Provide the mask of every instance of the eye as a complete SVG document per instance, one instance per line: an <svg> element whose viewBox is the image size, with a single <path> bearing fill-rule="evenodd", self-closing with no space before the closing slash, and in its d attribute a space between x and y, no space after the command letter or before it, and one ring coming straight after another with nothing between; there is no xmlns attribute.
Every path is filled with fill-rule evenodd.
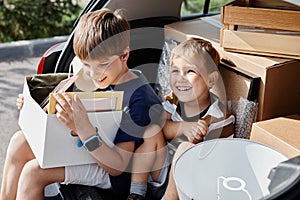
<svg viewBox="0 0 300 200"><path fill-rule="evenodd" d="M196 71L192 69L191 69L187 70L188 75L189 74L194 73L196 73Z"/></svg>
<svg viewBox="0 0 300 200"><path fill-rule="evenodd" d="M179 70L175 68L171 70L171 73L179 73Z"/></svg>
<svg viewBox="0 0 300 200"><path fill-rule="evenodd" d="M83 67L88 68L90 68L90 65L86 63L83 63Z"/></svg>
<svg viewBox="0 0 300 200"><path fill-rule="evenodd" d="M106 63L101 63L97 66L100 67L105 67L109 65L111 63L108 62L104 62Z"/></svg>

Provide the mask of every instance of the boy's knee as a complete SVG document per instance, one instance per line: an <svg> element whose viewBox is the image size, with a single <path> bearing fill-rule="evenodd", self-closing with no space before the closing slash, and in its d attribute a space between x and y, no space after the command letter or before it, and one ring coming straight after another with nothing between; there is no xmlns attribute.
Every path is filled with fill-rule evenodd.
<svg viewBox="0 0 300 200"><path fill-rule="evenodd" d="M41 172L42 170L39 165L36 159L27 162L24 166L19 179L18 185L18 195L22 196L26 195L30 190L31 192L34 190L40 189L44 187L45 186L40 183L42 183L42 179Z"/></svg>
<svg viewBox="0 0 300 200"><path fill-rule="evenodd" d="M23 133L20 129L19 131L15 132L11 138L10 140L10 144L20 143L21 142L25 140L25 138Z"/></svg>
<svg viewBox="0 0 300 200"><path fill-rule="evenodd" d="M13 152L17 152L19 148L20 147L25 143L27 143L23 133L22 131L18 131L14 133L10 140L9 145L7 149L7 154L9 154L9 156L17 156L19 155Z"/></svg>
<svg viewBox="0 0 300 200"><path fill-rule="evenodd" d="M147 140L156 140L162 136L163 135L162 130L163 129L159 126L155 124L151 125L145 130L143 138Z"/></svg>
<svg viewBox="0 0 300 200"><path fill-rule="evenodd" d="M43 170L44 169L40 168L39 164L36 159L35 159L28 161L23 168L22 173L22 178L25 178L25 180L30 180L32 181L36 179L37 180L42 178L41 174Z"/></svg>
<svg viewBox="0 0 300 200"><path fill-rule="evenodd" d="M194 144L190 142L185 141L181 143L178 147L177 151L183 151L183 152L192 147L193 145L194 147Z"/></svg>
<svg viewBox="0 0 300 200"><path fill-rule="evenodd" d="M194 144L190 142L182 142L178 147L174 155L173 161L177 160L180 155L181 155L187 150L193 146L194 146Z"/></svg>

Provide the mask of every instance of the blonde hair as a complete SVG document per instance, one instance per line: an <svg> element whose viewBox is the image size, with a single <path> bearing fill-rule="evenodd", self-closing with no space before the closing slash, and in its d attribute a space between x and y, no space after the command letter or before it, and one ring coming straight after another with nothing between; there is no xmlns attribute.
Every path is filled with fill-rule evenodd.
<svg viewBox="0 0 300 200"><path fill-rule="evenodd" d="M172 50L171 59L171 61L176 57L178 56L184 58L185 58L189 61L191 60L187 59L195 56L200 59L211 59L215 65L216 66L209 65L204 67L207 67L208 72L211 72L216 70L220 63L220 56L216 49L214 48L210 42L200 38L191 38L181 43L176 47ZM195 62L197 61L194 61L194 65L199 66Z"/></svg>
<svg viewBox="0 0 300 200"><path fill-rule="evenodd" d="M125 17L121 14L121 10L117 10L113 12L108 9L102 9L96 11L84 14L80 19L74 33L74 39L73 46L75 54L82 60L89 58L94 59L98 58L99 56L103 56L122 55L127 47L129 47L130 39L130 32L129 34L130 27L129 23Z"/></svg>

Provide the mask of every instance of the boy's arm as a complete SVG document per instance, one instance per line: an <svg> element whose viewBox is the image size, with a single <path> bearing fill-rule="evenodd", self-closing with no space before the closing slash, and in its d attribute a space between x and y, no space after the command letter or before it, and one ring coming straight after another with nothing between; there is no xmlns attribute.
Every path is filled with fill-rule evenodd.
<svg viewBox="0 0 300 200"><path fill-rule="evenodd" d="M176 122L169 120L167 120L163 128L164 135L167 140L170 139L171 139L184 135L188 131L192 129L190 128L197 125L197 122L188 122L184 121Z"/></svg>
<svg viewBox="0 0 300 200"><path fill-rule="evenodd" d="M115 145L114 148L111 148L103 142L101 146L95 150L89 153L94 157L94 159L97 161L98 165L111 175L114 176L120 175L121 173L125 171L127 167L133 153L135 144L133 141L129 141L131 142L122 142Z"/></svg>
<svg viewBox="0 0 300 200"><path fill-rule="evenodd" d="M210 116L207 117L203 119L198 120L198 122L189 122L183 121L175 122L170 120L168 115L168 119L166 122L164 128L163 126L164 135L167 140L175 138L180 136L185 135L190 142L197 143L201 141L207 133L208 131L208 126L210 123Z"/></svg>
<svg viewBox="0 0 300 200"><path fill-rule="evenodd" d="M114 176L120 175L127 167L133 153L135 145L134 141L117 143L113 148L109 147L103 140L101 146L97 148L93 151L89 152L91 156L95 159L98 165L111 175ZM96 135L96 130L93 126L88 120L87 116L81 118L82 114L75 122L77 121L76 126L76 132L80 138L82 142L86 141L89 138Z"/></svg>
<svg viewBox="0 0 300 200"><path fill-rule="evenodd" d="M89 120L87 113L82 103L76 94L72 100L67 94L63 93L62 94L64 98L61 97L55 93L54 96L57 101L56 108L57 112L56 115L59 120L66 126L77 134L82 142L84 142L91 137L96 135L96 130L93 126ZM121 142L117 144L114 148L110 148L103 140L101 146L90 152L89 152L94 158L101 167L111 175L114 176L121 174L126 168L128 164L134 150L135 145L133 141L127 142Z"/></svg>

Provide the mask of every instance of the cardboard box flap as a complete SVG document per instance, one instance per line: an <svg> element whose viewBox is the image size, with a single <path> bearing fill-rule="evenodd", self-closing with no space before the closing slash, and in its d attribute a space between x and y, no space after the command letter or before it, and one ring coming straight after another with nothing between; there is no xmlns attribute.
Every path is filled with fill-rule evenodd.
<svg viewBox="0 0 300 200"><path fill-rule="evenodd" d="M33 129L44 130L46 129L47 124L47 120L48 119L44 118L45 113L35 101L31 96L30 93L29 88L27 84L28 77L25 77L23 93L24 99L24 103L22 108L19 113L19 122L18 120L19 125L22 129L22 130L25 134L24 134L30 146L36 143L39 144L44 144L45 140L45 137L36 137L35 135L31 134L26 134L27 133L31 133ZM35 148L32 148L32 150L37 159L40 160L42 159L44 149L42 145L41 145ZM30 118L29 118L28 113L34 113L36 114L30 116ZM28 123L28 121L23 119L29 119L30 121L32 123ZM34 128L33 126L34 123Z"/></svg>

